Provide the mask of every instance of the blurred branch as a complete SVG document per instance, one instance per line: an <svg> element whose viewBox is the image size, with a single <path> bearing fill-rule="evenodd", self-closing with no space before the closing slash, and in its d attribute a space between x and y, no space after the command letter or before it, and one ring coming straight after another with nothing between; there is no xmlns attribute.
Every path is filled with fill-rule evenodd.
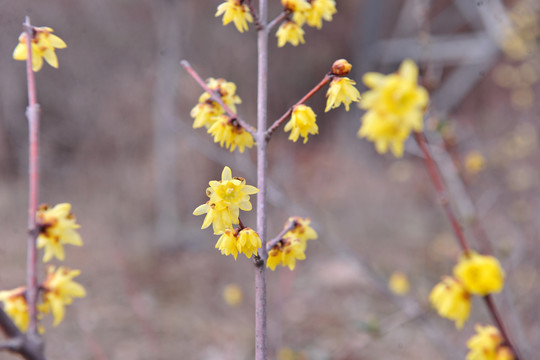
<svg viewBox="0 0 540 360"><path fill-rule="evenodd" d="M281 241L286 233L293 230L298 224L296 221L288 221L287 226L273 239L266 244L267 251L268 251L274 247L279 241Z"/></svg>
<svg viewBox="0 0 540 360"><path fill-rule="evenodd" d="M0 328L7 338L6 340L0 342L0 350L4 350L20 354L23 357L27 360L47 360L44 354L44 343L39 335L28 332L24 334L21 332L0 306Z"/></svg>
<svg viewBox="0 0 540 360"><path fill-rule="evenodd" d="M223 101L219 95L208 87L198 74L191 66L188 61L182 59L181 64L184 68L196 81L211 97L215 101L223 108L232 119L236 119L240 125L254 137L256 138L256 130L231 110Z"/></svg>
<svg viewBox="0 0 540 360"><path fill-rule="evenodd" d="M269 23L268 24L266 27L266 31L269 32L271 31L273 27L274 27L285 19L286 19L289 14L289 12L285 10L284 11Z"/></svg>

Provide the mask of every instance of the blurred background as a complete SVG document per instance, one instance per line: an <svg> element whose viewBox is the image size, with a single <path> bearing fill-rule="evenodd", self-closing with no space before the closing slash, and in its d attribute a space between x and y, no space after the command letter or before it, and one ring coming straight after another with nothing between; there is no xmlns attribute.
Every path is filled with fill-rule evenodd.
<svg viewBox="0 0 540 360"><path fill-rule="evenodd" d="M27 125L24 113L27 102L24 64L11 59L26 14L35 26L50 26L69 46L57 52L60 66L57 70L45 65L36 76L41 115L41 203L71 202L86 246L67 248L66 266L83 270L79 279L89 294L68 308L65 320L55 329L46 321L47 352L51 359L112 360L161 359L252 360L254 352L254 272L250 260L222 256L213 248L217 239L210 230L200 230L203 218L191 215L194 208L206 201L205 189L209 180L218 179L225 164L250 184L256 184L254 149L238 155L219 148L202 129L192 130L189 113L203 91L179 66L180 59L187 59L203 78L220 76L236 83L243 102L238 113L255 125L256 79L256 39L253 29L241 35L232 24L224 27L214 15L220 1L156 0L48 0L0 0L0 166L3 175L0 184L0 289L11 289L24 283L27 192ZM508 273L505 292L494 297L525 356L539 351L540 335L538 306L539 226L538 120L539 116L538 81L540 77L539 0L337 0L338 13L319 30L307 27L304 46L278 48L273 33L270 42L269 119L276 119L320 80L335 59L346 58L354 65L350 76L360 84L364 71L394 72L405 57L416 60L432 99L425 130L468 236L475 248L495 253ZM372 144L356 137L362 111L355 107L323 113L325 100L323 91L308 101L318 115L319 135L310 137L306 145L290 142L280 129L270 143L269 237L278 234L289 215L310 217L320 239L309 243L306 261L299 262L294 272L282 267L268 274L268 310L270 358L285 359L463 359L476 322L492 323L481 302L475 299L471 318L460 332L430 309L427 299L430 290L453 266L460 253L414 143L408 143L403 159L377 155ZM397 270L407 276L411 289L402 297L388 290L388 280ZM270 1L270 19L280 14L280 1ZM254 211L241 217L248 226L255 226ZM11 354L1 353L1 359L16 359Z"/></svg>

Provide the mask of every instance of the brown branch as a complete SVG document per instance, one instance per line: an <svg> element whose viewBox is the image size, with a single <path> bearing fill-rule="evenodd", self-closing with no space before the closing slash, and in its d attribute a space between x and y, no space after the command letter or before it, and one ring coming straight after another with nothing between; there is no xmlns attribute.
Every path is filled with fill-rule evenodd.
<svg viewBox="0 0 540 360"><path fill-rule="evenodd" d="M266 247L267 251L268 251L274 247L279 241L281 241L286 233L294 229L298 224L297 222L293 220L288 222L286 227L273 239L267 243Z"/></svg>
<svg viewBox="0 0 540 360"><path fill-rule="evenodd" d="M44 353L44 346L40 336L37 334L28 333L24 334L20 332L20 331L3 309L0 306L0 328L7 338L5 341L0 342L0 350L4 350L20 354L22 356L27 360L46 360Z"/></svg>
<svg viewBox="0 0 540 360"><path fill-rule="evenodd" d="M256 137L256 131L253 127L248 124L228 107L223 101L221 97L216 91L210 89L198 74L191 66L188 61L182 59L181 64L184 68L204 90L210 95L212 99L220 105L227 113L231 119L236 119L239 124L254 137Z"/></svg>
<svg viewBox="0 0 540 360"><path fill-rule="evenodd" d="M464 233L449 203L441 177L437 169L437 166L431 155L424 133L414 132L414 137L424 156L424 158L430 177L439 197L440 202L443 207L448 218L451 223L458 242L464 253L468 253L470 248L464 235ZM511 349L515 356L515 360L523 359L519 355L518 349L513 344L510 339L491 295L486 295L484 299L489 312L496 323L508 347Z"/></svg>
<svg viewBox="0 0 540 360"><path fill-rule="evenodd" d="M316 93L325 85L333 79L335 76L328 72L322 80L301 99L287 110L279 119L275 121L271 127L266 131L266 138L269 139L273 132L279 128L282 124L292 113L295 107L304 103Z"/></svg>
<svg viewBox="0 0 540 360"><path fill-rule="evenodd" d="M249 9L252 16L253 16L255 28L258 31L260 31L264 29L264 26L260 23L259 16L256 10L253 5L251 0L246 0L245 2Z"/></svg>

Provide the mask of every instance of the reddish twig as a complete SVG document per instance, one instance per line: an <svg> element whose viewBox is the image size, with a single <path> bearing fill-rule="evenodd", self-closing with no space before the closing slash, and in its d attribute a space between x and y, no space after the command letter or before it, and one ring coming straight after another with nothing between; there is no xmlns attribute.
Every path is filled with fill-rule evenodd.
<svg viewBox="0 0 540 360"><path fill-rule="evenodd" d="M34 30L30 23L29 17L26 17L24 28L26 32L27 57L26 66L28 93L29 104L26 111L29 127L29 195L28 218L27 264L27 299L30 322L29 323L29 333L37 333L37 276L36 272L37 262L37 255L36 240L37 236L35 219L38 200L39 182L39 106L37 102L35 81L34 74L32 67L32 48L31 46Z"/></svg>
<svg viewBox="0 0 540 360"><path fill-rule="evenodd" d="M191 66L188 61L182 59L181 64L184 68L208 94L210 94L211 98L221 106L227 113L231 119L236 119L239 124L254 137L256 137L256 131L253 127L248 124L228 107L223 101L221 97L215 91L210 89L198 74Z"/></svg>
<svg viewBox="0 0 540 360"><path fill-rule="evenodd" d="M259 16L256 10L253 5L251 0L246 0L245 2L247 5L249 9L254 21L255 29L258 31L260 31L264 29L264 26L260 23Z"/></svg>
<svg viewBox="0 0 540 360"><path fill-rule="evenodd" d="M266 26L266 31L269 32L270 32L272 28L282 21L287 18L290 13L289 11L285 10L273 20Z"/></svg>
<svg viewBox="0 0 540 360"><path fill-rule="evenodd" d="M267 0L259 0L259 11L260 21L264 28L258 31L257 45L258 49L257 100L257 183L259 191L257 198L257 230L262 242L262 246L255 262L255 354L255 360L267 360L267 331L266 308L267 304L266 271L265 265L267 256L266 248L267 230L267 215L266 211L267 195L267 149L268 141L266 136L267 118L268 72L268 46L267 15L268 5Z"/></svg>
<svg viewBox="0 0 540 360"><path fill-rule="evenodd" d="M448 218L451 223L458 242L464 253L468 253L470 249L458 220L450 206L443 183L435 162L432 157L424 134L415 131L414 137L424 156L424 158L430 177L439 197L440 202L443 207ZM501 334L504 338L507 345L513 352L515 356L515 360L519 360L521 358L517 349L510 340L510 339L491 295L488 295L483 298L492 317L500 330Z"/></svg>
<svg viewBox="0 0 540 360"><path fill-rule="evenodd" d="M301 99L287 110L279 119L275 121L271 127L266 131L266 138L269 139L273 132L279 128L282 124L292 113L295 107L304 103L316 93L325 85L333 79L335 76L328 72L322 80Z"/></svg>
<svg viewBox="0 0 540 360"><path fill-rule="evenodd" d="M268 251L274 247L279 241L281 241L286 233L294 229L298 224L296 221L289 221L284 229L273 239L267 243L266 247L267 251Z"/></svg>

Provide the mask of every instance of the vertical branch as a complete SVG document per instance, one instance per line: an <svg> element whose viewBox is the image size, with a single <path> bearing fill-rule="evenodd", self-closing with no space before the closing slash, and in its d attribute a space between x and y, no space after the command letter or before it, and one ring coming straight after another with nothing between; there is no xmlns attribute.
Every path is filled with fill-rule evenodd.
<svg viewBox="0 0 540 360"><path fill-rule="evenodd" d="M257 180L259 191L257 198L257 230L262 241L262 246L255 264L255 286L256 292L255 296L256 320L255 328L256 336L256 347L255 360L267 360L267 354L266 303L266 269L265 264L267 255L266 246L267 239L266 228L266 214L267 146L266 132L267 124L267 87L268 65L268 41L267 16L267 0L259 0L259 21L261 28L258 32L258 72L257 107Z"/></svg>
<svg viewBox="0 0 540 360"><path fill-rule="evenodd" d="M26 33L27 56L26 67L29 104L26 111L29 127L29 196L28 219L27 261L27 300L30 320L28 333L35 334L37 330L37 311L36 307L37 295L37 278L36 274L37 258L36 240L37 236L35 215L37 207L39 184L39 106L37 102L35 81L34 74L32 67L32 48L33 28L27 15L24 26Z"/></svg>

